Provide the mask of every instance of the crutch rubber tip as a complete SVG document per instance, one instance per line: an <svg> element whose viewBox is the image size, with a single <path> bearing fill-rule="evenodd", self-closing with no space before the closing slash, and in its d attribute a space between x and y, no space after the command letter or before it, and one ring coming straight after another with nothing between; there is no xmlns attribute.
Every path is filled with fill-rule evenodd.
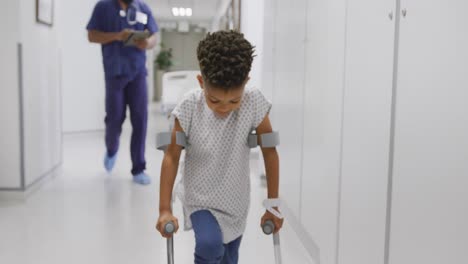
<svg viewBox="0 0 468 264"><path fill-rule="evenodd" d="M266 220L264 224L262 225L262 229L264 233L264 234L269 235L273 233L274 231L275 226L272 220Z"/></svg>
<svg viewBox="0 0 468 264"><path fill-rule="evenodd" d="M173 222L172 221L167 223L166 223L164 227L164 230L166 234L172 234L175 230L175 226Z"/></svg>

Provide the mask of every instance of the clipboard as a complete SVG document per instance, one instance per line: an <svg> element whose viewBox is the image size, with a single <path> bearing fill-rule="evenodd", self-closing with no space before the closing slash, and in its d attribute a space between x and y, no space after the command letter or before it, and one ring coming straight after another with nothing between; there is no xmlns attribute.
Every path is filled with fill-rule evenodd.
<svg viewBox="0 0 468 264"><path fill-rule="evenodd" d="M133 31L124 43L125 46L135 46L135 42L141 40L145 39L150 37L150 32L148 31Z"/></svg>

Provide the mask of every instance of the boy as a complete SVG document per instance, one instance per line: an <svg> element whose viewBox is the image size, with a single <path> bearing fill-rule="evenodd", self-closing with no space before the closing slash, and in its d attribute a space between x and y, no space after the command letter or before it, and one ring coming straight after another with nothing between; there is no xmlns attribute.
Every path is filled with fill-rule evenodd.
<svg viewBox="0 0 468 264"><path fill-rule="evenodd" d="M170 221L174 221L177 231L178 225L177 219L172 214L170 202L182 147L176 144L176 132L184 132L187 138L187 143L183 178L176 189L177 194L183 205L185 229L194 229L196 243L195 254L195 264L218 263L238 263L238 252L242 236L245 229L250 200L250 180L248 136L254 129L258 135L270 133L272 129L268 115L271 105L258 89L245 89L253 59L254 47L237 31L220 31L208 35L199 44L197 52L201 73L198 78L201 89L189 92L172 113L175 118L174 128L172 132L172 141L167 149L162 163L160 189L160 215L156 227L165 238L169 236L163 232L164 225ZM279 158L275 147L261 148L264 157L268 184L268 199L278 199L279 172ZM275 234L282 226L283 220L267 210L261 220L262 225L268 218L275 223Z"/></svg>

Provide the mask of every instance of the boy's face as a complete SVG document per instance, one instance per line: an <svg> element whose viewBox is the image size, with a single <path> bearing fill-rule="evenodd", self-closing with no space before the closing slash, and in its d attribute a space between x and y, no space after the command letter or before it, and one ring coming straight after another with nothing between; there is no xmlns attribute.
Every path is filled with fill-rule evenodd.
<svg viewBox="0 0 468 264"><path fill-rule="evenodd" d="M222 89L211 86L209 83L204 81L202 76L198 74L197 78L200 84L200 86L204 91L205 99L209 108L220 118L226 118L232 111L236 110L240 107L243 94L245 86L249 78L239 87L227 90Z"/></svg>

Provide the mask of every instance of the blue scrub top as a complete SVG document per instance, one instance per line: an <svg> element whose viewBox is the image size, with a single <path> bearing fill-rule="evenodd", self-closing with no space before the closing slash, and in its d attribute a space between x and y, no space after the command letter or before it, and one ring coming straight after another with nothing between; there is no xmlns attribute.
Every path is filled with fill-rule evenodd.
<svg viewBox="0 0 468 264"><path fill-rule="evenodd" d="M120 32L125 29L131 29L140 31L147 30L152 34L158 31L158 27L156 23L149 7L140 0L134 0L132 4L136 7L139 12L145 13L148 17L146 26L138 21L136 25L130 25L127 21L127 17L121 17L120 12L121 8L117 0L101 0L96 4L90 20L87 26L87 30L95 30L105 32ZM132 77L144 71L146 74L146 52L135 47L127 47L120 41L115 41L110 43L102 45L102 49L103 61L106 79L121 77ZM130 22L135 18L131 16Z"/></svg>

